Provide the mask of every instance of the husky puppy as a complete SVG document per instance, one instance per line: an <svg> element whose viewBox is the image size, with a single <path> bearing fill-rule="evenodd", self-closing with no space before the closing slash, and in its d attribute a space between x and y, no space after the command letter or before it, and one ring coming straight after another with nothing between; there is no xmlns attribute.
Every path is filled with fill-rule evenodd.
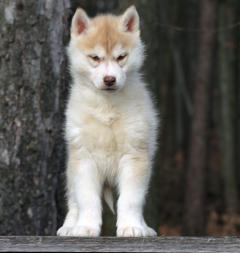
<svg viewBox="0 0 240 253"><path fill-rule="evenodd" d="M140 39L139 22L139 17L135 7L131 6L121 16L101 15L91 19L87 15L83 9L77 9L71 23L71 39L68 48L68 53L72 78L72 85L66 111L66 124L65 133L67 145L68 159L66 175L67 179L67 191L68 211L63 226L58 230L57 235L62 236L100 236L102 221L102 210L101 197L103 196L112 210L113 204L111 188L116 187L119 195L117 203L117 236L133 237L140 236L155 236L156 232L145 223L143 216L143 208L145 196L147 190L151 172L151 166L156 144L157 115L148 91L139 71L144 59L144 46Z"/></svg>

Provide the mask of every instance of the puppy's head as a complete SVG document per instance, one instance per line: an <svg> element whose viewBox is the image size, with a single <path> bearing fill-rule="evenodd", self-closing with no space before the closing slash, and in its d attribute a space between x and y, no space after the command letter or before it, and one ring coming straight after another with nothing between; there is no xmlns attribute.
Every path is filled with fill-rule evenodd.
<svg viewBox="0 0 240 253"><path fill-rule="evenodd" d="M68 50L68 54L70 59L71 69L73 76L81 79L86 85L90 85L105 92L109 92L119 90L127 83L126 80L141 67L144 58L143 45L140 39L139 22L139 16L134 6L130 6L123 14L119 16L108 15L98 16L92 19L89 18L83 9L78 9L72 19L71 32L71 38Z"/></svg>

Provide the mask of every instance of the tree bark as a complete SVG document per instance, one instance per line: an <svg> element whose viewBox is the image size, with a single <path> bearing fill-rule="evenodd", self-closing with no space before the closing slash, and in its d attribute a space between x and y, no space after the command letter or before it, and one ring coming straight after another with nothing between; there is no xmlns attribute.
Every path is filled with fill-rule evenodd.
<svg viewBox="0 0 240 253"><path fill-rule="evenodd" d="M200 28L202 32L200 37L199 48L198 68L197 70L193 101L193 109L194 113L192 118L192 122L190 144L189 159L187 175L186 196L185 195L186 205L186 209L184 227L184 233L190 235L199 235L204 234L205 217L204 213L205 187L206 189L205 178L207 147L208 114L209 106L211 80L212 49L214 40L214 35L213 31L214 27L215 7L215 0L203 0L202 5L200 23Z"/></svg>
<svg viewBox="0 0 240 253"><path fill-rule="evenodd" d="M68 0L53 1L1 0L0 7L0 130L0 235L55 235L57 224L58 206L63 204L59 202L57 196L64 194L59 180L64 167L64 143L62 139L63 107L64 109L67 79L65 48L68 36L68 16L70 5ZM64 196L60 196L63 202Z"/></svg>

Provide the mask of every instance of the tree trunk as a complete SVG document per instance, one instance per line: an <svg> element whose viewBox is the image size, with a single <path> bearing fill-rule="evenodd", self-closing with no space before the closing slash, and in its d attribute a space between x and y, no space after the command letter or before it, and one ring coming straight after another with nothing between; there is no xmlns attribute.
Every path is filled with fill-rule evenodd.
<svg viewBox="0 0 240 253"><path fill-rule="evenodd" d="M222 154L225 195L226 208L229 213L237 213L238 205L236 174L236 156L235 152L236 144L235 146L236 135L234 121L236 113L235 112L235 87L234 62L234 40L232 32L220 32L218 37L219 43L219 62L220 66L219 70L219 79L221 99L221 127L220 136L222 143ZM225 26L234 22L233 10L231 5L232 1L227 1L227 3L223 2L220 6L219 21L219 26L221 27Z"/></svg>
<svg viewBox="0 0 240 253"><path fill-rule="evenodd" d="M68 0L53 1L1 0L0 7L0 130L0 235L55 235L57 224L58 206L63 204L58 202L57 193L57 187L60 187L59 195L64 194L59 179L64 167L64 143L62 139L63 110L65 101L66 87L66 68L65 43L68 37L68 16L70 5ZM63 202L64 196L59 200Z"/></svg>
<svg viewBox="0 0 240 253"><path fill-rule="evenodd" d="M204 228L205 222L204 215L205 183L206 157L207 153L207 140L208 120L209 100L211 77L212 50L214 39L214 35L213 31L214 27L215 7L215 0L202 0L202 10L200 21L200 29L203 31L200 37L199 48L198 68L197 70L193 101L193 112L190 145L189 159L187 175L186 197L186 209L184 227L184 233L191 235L199 235L204 233Z"/></svg>

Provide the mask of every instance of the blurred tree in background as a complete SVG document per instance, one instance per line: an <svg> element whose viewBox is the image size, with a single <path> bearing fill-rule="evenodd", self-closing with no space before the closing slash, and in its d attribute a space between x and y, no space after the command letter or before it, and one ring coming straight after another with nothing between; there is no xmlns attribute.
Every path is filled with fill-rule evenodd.
<svg viewBox="0 0 240 253"><path fill-rule="evenodd" d="M144 78L148 82L161 117L159 148L156 156L153 175L145 210L148 223L156 229L160 235L240 235L239 199L240 187L240 112L240 2L236 0L181 0L154 0L150 1L142 0L49 0L1 0L0 5L0 197L0 235L54 235L58 227L62 224L65 212L64 182L65 160L65 146L62 136L65 106L70 78L68 74L65 47L69 40L69 28L72 15L77 7L83 7L91 17L101 13L121 14L129 5L135 4L141 20L141 34L146 47L146 61L143 68ZM115 217L105 206L103 235L115 235Z"/></svg>

